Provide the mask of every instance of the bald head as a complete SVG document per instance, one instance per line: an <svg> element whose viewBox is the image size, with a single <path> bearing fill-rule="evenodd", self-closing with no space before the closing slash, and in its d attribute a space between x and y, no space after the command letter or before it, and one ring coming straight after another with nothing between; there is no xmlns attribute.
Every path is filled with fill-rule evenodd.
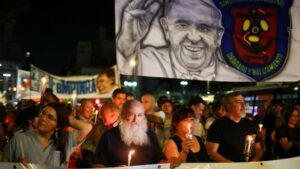
<svg viewBox="0 0 300 169"><path fill-rule="evenodd" d="M145 94L141 97L141 101L144 107L146 115L147 114L153 112L155 108L156 101L154 96L150 94Z"/></svg>
<svg viewBox="0 0 300 169"><path fill-rule="evenodd" d="M113 125L119 120L120 113L120 109L115 104L111 102L106 102L101 108L101 114L104 125L107 126L111 127Z"/></svg>
<svg viewBox="0 0 300 169"><path fill-rule="evenodd" d="M88 99L85 99L81 101L81 104L79 108L79 112L80 116L82 119L83 120L88 122L89 121L92 119L93 115L94 104L92 100Z"/></svg>

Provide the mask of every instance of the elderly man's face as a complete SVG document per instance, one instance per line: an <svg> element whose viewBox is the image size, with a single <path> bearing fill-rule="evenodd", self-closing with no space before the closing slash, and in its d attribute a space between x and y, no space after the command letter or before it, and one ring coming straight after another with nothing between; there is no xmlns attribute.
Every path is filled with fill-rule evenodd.
<svg viewBox="0 0 300 169"><path fill-rule="evenodd" d="M167 39L170 43L171 53L175 58L179 64L180 64L189 71L200 71L207 67L211 62L211 61L216 49L219 45L219 38L221 38L221 34L218 30L220 21L216 18L211 16L212 13L216 13L213 9L203 5L200 1L187 0L179 4L173 4L173 5L166 18L161 20Z"/></svg>
<svg viewBox="0 0 300 169"><path fill-rule="evenodd" d="M141 123L145 120L144 109L142 105L133 105L127 110L126 115L126 119L127 123L131 126L136 126L137 124L137 126L141 125Z"/></svg>

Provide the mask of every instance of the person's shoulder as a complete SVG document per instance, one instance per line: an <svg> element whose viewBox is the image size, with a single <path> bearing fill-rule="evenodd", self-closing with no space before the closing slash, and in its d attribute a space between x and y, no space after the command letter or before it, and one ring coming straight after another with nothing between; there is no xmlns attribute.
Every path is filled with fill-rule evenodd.
<svg viewBox="0 0 300 169"><path fill-rule="evenodd" d="M227 116L222 116L224 117L221 117L217 119L212 123L214 124L223 123L230 120Z"/></svg>
<svg viewBox="0 0 300 169"><path fill-rule="evenodd" d="M227 121L228 118L225 116L220 118L219 118L214 121L211 125L208 131L211 130L218 130L224 126Z"/></svg>
<svg viewBox="0 0 300 169"><path fill-rule="evenodd" d="M36 132L33 130L28 130L24 132L20 132L14 135L17 137L29 137L36 136Z"/></svg>
<svg viewBox="0 0 300 169"><path fill-rule="evenodd" d="M255 122L246 118L242 118L241 121L242 122L248 125L255 125Z"/></svg>
<svg viewBox="0 0 300 169"><path fill-rule="evenodd" d="M115 133L119 134L120 132L119 125L117 126L109 129L104 133L113 134L117 134Z"/></svg>
<svg viewBox="0 0 300 169"><path fill-rule="evenodd" d="M27 131L15 134L12 139L18 141L30 139L37 137L35 132L33 131L35 130L29 130Z"/></svg>
<svg viewBox="0 0 300 169"><path fill-rule="evenodd" d="M104 132L101 138L111 137L116 135L120 135L120 133L119 126L118 126L111 128L105 131Z"/></svg>
<svg viewBox="0 0 300 169"><path fill-rule="evenodd" d="M156 134L154 133L155 132L150 129L147 129L147 132L146 132L148 136L152 138L152 137L156 137Z"/></svg>

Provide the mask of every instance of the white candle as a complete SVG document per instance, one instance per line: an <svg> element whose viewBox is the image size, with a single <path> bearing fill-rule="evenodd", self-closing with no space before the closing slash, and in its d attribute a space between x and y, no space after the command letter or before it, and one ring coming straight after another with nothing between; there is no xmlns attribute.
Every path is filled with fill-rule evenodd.
<svg viewBox="0 0 300 169"><path fill-rule="evenodd" d="M25 158L23 157L25 157L23 145L22 141L20 141L20 147L21 157Z"/></svg>
<svg viewBox="0 0 300 169"><path fill-rule="evenodd" d="M247 135L246 140L247 138L247 154L250 154L250 152L252 144L253 139L251 135Z"/></svg>
<svg viewBox="0 0 300 169"><path fill-rule="evenodd" d="M45 93L47 80L46 77L42 77L41 79L40 90L41 94L43 95Z"/></svg>
<svg viewBox="0 0 300 169"><path fill-rule="evenodd" d="M72 95L72 107L75 108L76 106L77 92L76 90L73 90Z"/></svg>
<svg viewBox="0 0 300 169"><path fill-rule="evenodd" d="M128 153L128 165L129 167L131 162L131 158L132 154L136 151L132 150Z"/></svg>
<svg viewBox="0 0 300 169"><path fill-rule="evenodd" d="M98 110L95 111L95 115L94 124L98 123L97 122L98 116Z"/></svg>
<svg viewBox="0 0 300 169"><path fill-rule="evenodd" d="M259 132L262 132L263 124L259 124Z"/></svg>
<svg viewBox="0 0 300 169"><path fill-rule="evenodd" d="M187 138L192 139L191 126L190 122L189 124L188 122L187 129L188 129Z"/></svg>

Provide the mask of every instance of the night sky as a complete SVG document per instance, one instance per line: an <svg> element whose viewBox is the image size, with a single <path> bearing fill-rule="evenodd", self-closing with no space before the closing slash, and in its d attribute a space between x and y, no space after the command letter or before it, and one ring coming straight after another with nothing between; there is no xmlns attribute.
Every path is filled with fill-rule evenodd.
<svg viewBox="0 0 300 169"><path fill-rule="evenodd" d="M30 51L31 53L30 62L54 74L64 74L64 71L75 63L76 49L78 41L88 41L97 38L97 35L99 27L103 27L107 29L107 37L113 39L114 37L114 0L34 0L30 0L29 9L20 14L17 19L15 31L15 36L17 41L21 46L24 51Z"/></svg>

